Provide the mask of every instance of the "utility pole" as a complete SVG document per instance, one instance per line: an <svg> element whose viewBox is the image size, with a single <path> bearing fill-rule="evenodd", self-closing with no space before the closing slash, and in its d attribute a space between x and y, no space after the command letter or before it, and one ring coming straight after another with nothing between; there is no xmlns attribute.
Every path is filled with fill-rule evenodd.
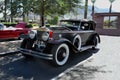
<svg viewBox="0 0 120 80"><path fill-rule="evenodd" d="M94 14L94 4L96 0L91 0L92 4L92 14Z"/></svg>
<svg viewBox="0 0 120 80"><path fill-rule="evenodd" d="M94 10L94 4L96 0L91 0L92 4L92 12L91 16L92 14L92 18L93 20Z"/></svg>
<svg viewBox="0 0 120 80"><path fill-rule="evenodd" d="M10 7L11 13L10 18L11 16L11 22L13 22L13 13L12 15L13 9L13 0L11 0L10 5L12 6Z"/></svg>
<svg viewBox="0 0 120 80"><path fill-rule="evenodd" d="M84 13L84 19L87 19L87 15L88 7L88 0L85 0L85 4Z"/></svg>
<svg viewBox="0 0 120 80"><path fill-rule="evenodd" d="M43 2L42 6L41 19L41 26L44 26L44 18L45 6L45 0L41 0L43 1L42 4Z"/></svg>

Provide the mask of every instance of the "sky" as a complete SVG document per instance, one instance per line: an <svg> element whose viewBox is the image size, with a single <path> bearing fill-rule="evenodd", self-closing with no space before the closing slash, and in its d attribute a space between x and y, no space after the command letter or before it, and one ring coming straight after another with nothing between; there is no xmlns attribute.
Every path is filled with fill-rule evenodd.
<svg viewBox="0 0 120 80"><path fill-rule="evenodd" d="M101 8L109 8L110 7L110 3L109 0L96 0L95 5L96 7ZM116 12L120 12L120 0L115 0L112 5L113 5L112 8L112 10ZM88 0L88 4L91 5L92 5L91 0ZM85 1L86 0L84 0L84 1Z"/></svg>
<svg viewBox="0 0 120 80"><path fill-rule="evenodd" d="M99 8L104 8L102 9L106 8L109 8L110 7L110 3L109 0L96 0L95 5L95 6ZM120 0L115 0L113 3L112 10L116 12L120 12ZM88 5L92 5L91 0L88 0ZM0 17L4 15L0 14ZM0 0L0 1L4 1L2 0ZM82 0L84 1L86 0Z"/></svg>

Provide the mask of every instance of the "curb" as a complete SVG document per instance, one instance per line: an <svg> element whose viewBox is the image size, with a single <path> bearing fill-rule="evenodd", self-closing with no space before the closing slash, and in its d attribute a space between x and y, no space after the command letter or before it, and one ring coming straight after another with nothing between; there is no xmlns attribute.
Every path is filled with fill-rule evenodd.
<svg viewBox="0 0 120 80"><path fill-rule="evenodd" d="M64 75L74 69L80 65L84 63L93 57L92 55L91 57L90 57L87 59L71 67L61 73L57 76L52 78L51 80L56 80Z"/></svg>
<svg viewBox="0 0 120 80"><path fill-rule="evenodd" d="M0 53L0 57L3 56L11 55L14 54L19 53L19 50L15 50L17 51L12 51L4 52Z"/></svg>

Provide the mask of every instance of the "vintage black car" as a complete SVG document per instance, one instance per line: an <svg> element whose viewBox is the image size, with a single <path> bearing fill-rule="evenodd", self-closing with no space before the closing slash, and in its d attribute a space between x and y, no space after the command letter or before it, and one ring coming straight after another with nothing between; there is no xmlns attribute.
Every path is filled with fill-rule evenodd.
<svg viewBox="0 0 120 80"><path fill-rule="evenodd" d="M72 54L83 51L89 49L89 48L94 49L97 47L98 43L100 43L100 39L99 35L95 32L95 27L96 25L94 21L86 20L61 20L58 26L56 27L43 27L33 30L30 31L28 36L26 36L24 40L23 40L19 49L22 54L26 57L30 57L33 56L49 60L52 60L55 65L60 66L64 65L68 61L70 54Z"/></svg>

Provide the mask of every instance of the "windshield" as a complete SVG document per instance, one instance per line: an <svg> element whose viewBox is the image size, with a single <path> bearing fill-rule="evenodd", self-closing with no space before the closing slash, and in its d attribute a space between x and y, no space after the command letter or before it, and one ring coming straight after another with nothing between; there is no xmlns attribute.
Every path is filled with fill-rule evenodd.
<svg viewBox="0 0 120 80"><path fill-rule="evenodd" d="M80 26L80 21L75 21L69 20L71 21L67 20L62 20L64 21L60 21L60 26L68 28L72 30L79 30Z"/></svg>
<svg viewBox="0 0 120 80"><path fill-rule="evenodd" d="M69 21L61 21L60 24L60 26L65 27L77 27L77 29L80 25L80 22L77 22L73 21L75 22Z"/></svg>
<svg viewBox="0 0 120 80"><path fill-rule="evenodd" d="M3 26L4 25L0 24L0 30L3 30Z"/></svg>

